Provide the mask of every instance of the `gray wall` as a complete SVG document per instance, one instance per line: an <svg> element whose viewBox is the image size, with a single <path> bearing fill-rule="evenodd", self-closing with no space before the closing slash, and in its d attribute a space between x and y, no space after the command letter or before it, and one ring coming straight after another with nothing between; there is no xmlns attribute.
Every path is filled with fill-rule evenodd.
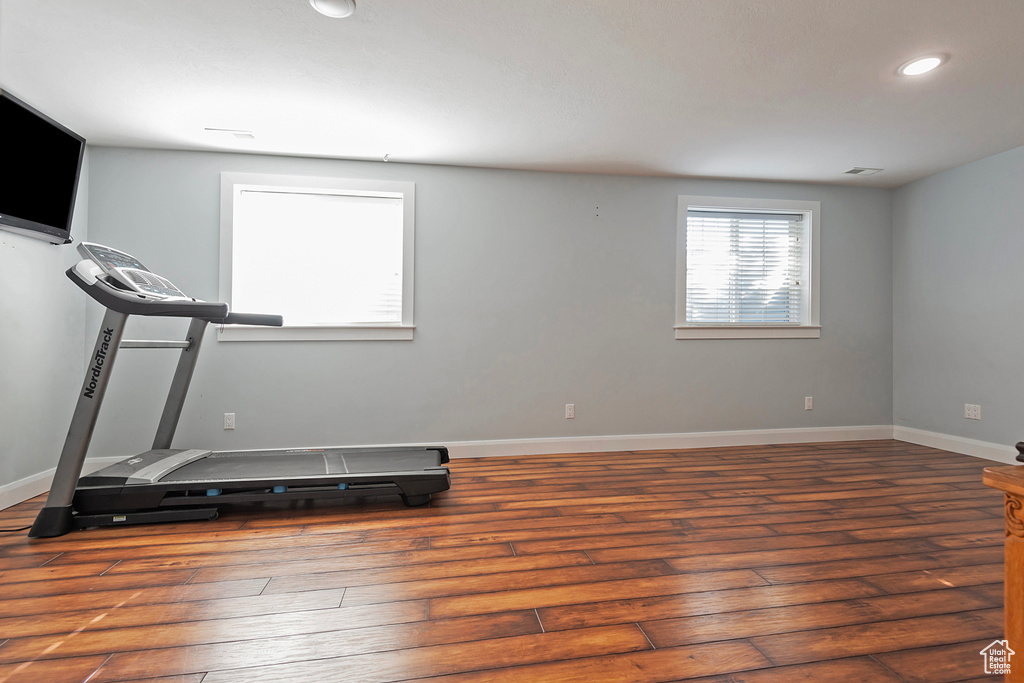
<svg viewBox="0 0 1024 683"><path fill-rule="evenodd" d="M55 465L62 446L84 370L85 348L85 299L63 272L79 259L72 245L57 246L32 238L0 229L0 360L0 487L41 472ZM71 234L76 239L87 238L88 190L88 154L83 168Z"/></svg>
<svg viewBox="0 0 1024 683"><path fill-rule="evenodd" d="M1024 185L1024 146L899 188L894 194L893 230L894 234L894 425L1008 445L1024 438ZM964 403L982 405L982 421L964 419Z"/></svg>
<svg viewBox="0 0 1024 683"><path fill-rule="evenodd" d="M217 299L220 171L239 171L410 180L417 184L416 263L416 336L413 342L219 342L209 334L175 443L223 449L324 444L367 444L892 424L892 344L891 191L814 185L561 174L225 154L93 148L91 159L90 229L93 240L125 249L196 297ZM821 340L676 341L673 336L676 196L680 194L793 198L822 201ZM149 446L173 362L170 352L122 352L94 443L94 453L124 455ZM162 321L133 320L126 336L163 333L168 326ZM222 413L237 413L237 431L222 430ZM564 420L563 404L576 403L576 420ZM98 323L98 307L91 304L89 338ZM815 411L803 411L803 396L815 396Z"/></svg>

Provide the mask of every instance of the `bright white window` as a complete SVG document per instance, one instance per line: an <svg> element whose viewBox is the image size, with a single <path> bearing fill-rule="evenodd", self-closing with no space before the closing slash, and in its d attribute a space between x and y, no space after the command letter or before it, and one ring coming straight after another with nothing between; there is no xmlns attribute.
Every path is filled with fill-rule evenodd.
<svg viewBox="0 0 1024 683"><path fill-rule="evenodd" d="M219 340L269 340L411 339L413 335L413 249L414 183L403 182L222 173L220 296L237 312L281 314L285 327L222 326Z"/></svg>
<svg viewBox="0 0 1024 683"><path fill-rule="evenodd" d="M820 336L818 308L818 224L820 202L680 196L678 201L676 338L815 338Z"/></svg>

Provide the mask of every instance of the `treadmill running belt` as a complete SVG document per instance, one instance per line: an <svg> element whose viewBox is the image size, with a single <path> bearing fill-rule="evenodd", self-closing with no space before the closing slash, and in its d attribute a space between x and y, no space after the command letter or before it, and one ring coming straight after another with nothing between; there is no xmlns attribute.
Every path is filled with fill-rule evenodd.
<svg viewBox="0 0 1024 683"><path fill-rule="evenodd" d="M440 453L434 449L354 450L339 448L303 449L283 451L243 451L215 453L185 465L162 477L161 482L213 481L233 479L250 479L256 477L267 479L281 478L286 479L349 473L357 474L396 471L418 471L426 466L441 467Z"/></svg>

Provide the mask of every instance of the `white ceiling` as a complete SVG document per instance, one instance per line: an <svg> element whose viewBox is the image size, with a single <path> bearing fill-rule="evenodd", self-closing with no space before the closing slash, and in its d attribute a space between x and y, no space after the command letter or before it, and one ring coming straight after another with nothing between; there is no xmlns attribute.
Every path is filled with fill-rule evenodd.
<svg viewBox="0 0 1024 683"><path fill-rule="evenodd" d="M610 173L809 181L892 187L1024 144L1024 0L440 0L361 0L350 19L326 19L301 0L0 0L0 85L85 136L90 144L183 149L220 149L313 156L458 165ZM898 66L912 57L937 51L951 56L946 66L915 80L895 75ZM255 140L205 133L204 128L252 129ZM886 169L870 178L842 174L853 165Z"/></svg>

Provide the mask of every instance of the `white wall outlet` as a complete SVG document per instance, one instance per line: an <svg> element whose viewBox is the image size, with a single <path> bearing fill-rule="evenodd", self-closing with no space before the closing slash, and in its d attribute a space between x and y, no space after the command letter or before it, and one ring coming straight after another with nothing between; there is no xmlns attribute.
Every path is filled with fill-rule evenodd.
<svg viewBox="0 0 1024 683"><path fill-rule="evenodd" d="M235 413L224 413L224 430L235 430Z"/></svg>
<svg viewBox="0 0 1024 683"><path fill-rule="evenodd" d="M965 404L964 409L965 409L964 416L967 419L977 420L981 420L981 406L974 404Z"/></svg>
<svg viewBox="0 0 1024 683"><path fill-rule="evenodd" d="M574 404L565 404L565 419L574 419L575 415L575 408Z"/></svg>
<svg viewBox="0 0 1024 683"><path fill-rule="evenodd" d="M807 396L804 400L804 408L807 412L813 409L813 397Z"/></svg>

